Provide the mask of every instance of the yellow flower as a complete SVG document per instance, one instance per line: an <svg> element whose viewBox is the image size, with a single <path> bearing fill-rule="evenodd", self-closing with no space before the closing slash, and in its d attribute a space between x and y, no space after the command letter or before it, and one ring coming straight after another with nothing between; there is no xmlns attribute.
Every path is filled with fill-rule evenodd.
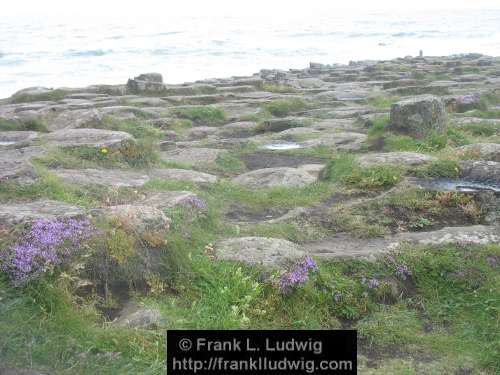
<svg viewBox="0 0 500 375"><path fill-rule="evenodd" d="M100 151L101 153L105 155L106 154L108 153L108 149L106 148L102 148Z"/></svg>

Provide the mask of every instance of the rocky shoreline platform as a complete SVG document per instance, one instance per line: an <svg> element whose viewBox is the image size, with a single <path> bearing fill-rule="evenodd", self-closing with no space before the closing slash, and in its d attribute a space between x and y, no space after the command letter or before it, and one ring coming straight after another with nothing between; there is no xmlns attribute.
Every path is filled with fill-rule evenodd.
<svg viewBox="0 0 500 375"><path fill-rule="evenodd" d="M159 255L153 250L166 244L166 252L180 251L190 255L199 253L209 261L256 267L263 283L309 255L318 262L379 262L392 254L424 248L492 246L500 243L500 58L474 54L441 57L409 57L383 61L357 61L346 65L311 63L307 69L263 70L251 76L214 79L176 85L164 83L160 73L145 73L118 85L96 85L83 88L28 88L0 101L0 230L6 241L38 220L87 219L124 229L141 239L134 286L152 291L152 279L161 275ZM116 326L149 329L163 325L159 309L131 306L130 285L108 285L108 280L87 280L93 292L74 292L79 296L115 294L117 303L112 309L100 308ZM365 373L392 373L382 349L365 349L358 363ZM386 280L390 298L396 300L412 291L393 280ZM426 374L433 360L414 354ZM451 373L469 374L467 364L462 364ZM355 327L355 319L345 318L344 327ZM400 358L403 354L392 348L390 358ZM500 254L488 256L498 265Z"/></svg>

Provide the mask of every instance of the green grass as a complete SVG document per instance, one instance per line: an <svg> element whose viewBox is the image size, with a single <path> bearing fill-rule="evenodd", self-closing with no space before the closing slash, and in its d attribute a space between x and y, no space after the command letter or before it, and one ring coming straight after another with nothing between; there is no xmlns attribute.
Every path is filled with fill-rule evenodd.
<svg viewBox="0 0 500 375"><path fill-rule="evenodd" d="M377 96L375 97L368 98L366 103L378 109L383 110L388 110L391 108L392 104L398 101L398 97L388 96Z"/></svg>
<svg viewBox="0 0 500 375"><path fill-rule="evenodd" d="M262 109L265 113L267 112L273 116L280 117L285 117L291 114L303 111L306 107L306 103L301 99L297 98L291 99L285 99L275 100L263 105Z"/></svg>
<svg viewBox="0 0 500 375"><path fill-rule="evenodd" d="M24 103L42 101L59 101L65 98L68 93L63 90L57 89L46 93L34 94L22 94L14 96L10 98L11 103Z"/></svg>
<svg viewBox="0 0 500 375"><path fill-rule="evenodd" d="M473 123L460 126L460 130L469 133L474 136L479 137L489 137L494 136L500 134L500 125L491 124L485 123Z"/></svg>
<svg viewBox="0 0 500 375"><path fill-rule="evenodd" d="M187 119L199 124L210 125L218 125L223 124L226 120L226 116L225 111L221 109L216 107L208 106L199 106L201 107L183 108L172 109L173 114L178 117L183 119Z"/></svg>
<svg viewBox="0 0 500 375"><path fill-rule="evenodd" d="M500 119L500 110L484 110L486 111L478 110L474 110L466 113L467 116L485 119Z"/></svg>
<svg viewBox="0 0 500 375"><path fill-rule="evenodd" d="M46 155L37 159L39 163L49 168L83 169L84 168L100 168L141 169L153 167L159 163L159 154L157 148L152 139L145 138L130 143L115 150L109 150L105 153L100 149L89 147L81 147L70 149L55 149Z"/></svg>
<svg viewBox="0 0 500 375"><path fill-rule="evenodd" d="M262 90L265 91L275 93L295 93L296 89L290 86L286 85L277 84L269 83L264 83L262 86Z"/></svg>
<svg viewBox="0 0 500 375"><path fill-rule="evenodd" d="M417 176L421 177L434 178L458 178L460 175L460 168L457 162L452 160L438 160L433 162L432 162L425 166L420 168L415 171Z"/></svg>
<svg viewBox="0 0 500 375"><path fill-rule="evenodd" d="M12 120L8 120L0 118L0 131L29 131L48 132L47 126L43 121L34 119L30 120L16 121Z"/></svg>
<svg viewBox="0 0 500 375"><path fill-rule="evenodd" d="M161 139L163 134L161 130L151 125L135 120L122 120L116 119L108 116L104 118L101 127L107 129L117 131L121 131L129 133L137 139L152 139L156 140Z"/></svg>
<svg viewBox="0 0 500 375"><path fill-rule="evenodd" d="M325 168L322 175L322 179L329 181L343 184L361 189L375 189L391 187L400 181L402 176L401 171L397 168L383 165L366 168L361 168L353 155L346 154L340 155L329 163Z"/></svg>

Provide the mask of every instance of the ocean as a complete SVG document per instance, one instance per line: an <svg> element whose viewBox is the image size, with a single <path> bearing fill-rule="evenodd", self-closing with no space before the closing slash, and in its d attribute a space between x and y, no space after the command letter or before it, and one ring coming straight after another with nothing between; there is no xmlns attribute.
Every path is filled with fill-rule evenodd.
<svg viewBox="0 0 500 375"><path fill-rule="evenodd" d="M210 78L252 74L262 69L285 69L306 67L311 61L325 63L347 63L352 60L383 59L418 55L420 49L426 55L446 55L472 52L500 56L500 10L412 11L395 13L360 11L334 11L291 17L281 17L279 13L268 14L263 10L263 16L177 16L169 15L149 20L106 18L87 20L52 18L10 18L0 14L0 98L9 96L19 89L34 86L57 87L80 87L92 84L112 84L125 83L128 78L144 72L161 72L166 83L181 83Z"/></svg>

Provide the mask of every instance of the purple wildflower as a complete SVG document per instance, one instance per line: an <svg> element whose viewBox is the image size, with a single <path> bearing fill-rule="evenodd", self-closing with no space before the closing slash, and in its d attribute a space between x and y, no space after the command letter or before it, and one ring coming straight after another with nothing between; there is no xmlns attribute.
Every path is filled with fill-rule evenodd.
<svg viewBox="0 0 500 375"><path fill-rule="evenodd" d="M377 279L373 278L374 279L370 279L368 283L368 288L371 289L376 289L380 286L380 282Z"/></svg>
<svg viewBox="0 0 500 375"><path fill-rule="evenodd" d="M201 211L205 211L209 208L208 207L207 203L203 200L197 197L188 197L182 201L182 206L189 209L195 209Z"/></svg>
<svg viewBox="0 0 500 375"><path fill-rule="evenodd" d="M305 259L297 263L288 271L282 274L280 278L279 284L279 288L283 293L287 293L291 292L294 288L307 282L309 278L309 271L313 271L317 270L317 265L313 259L309 255Z"/></svg>
<svg viewBox="0 0 500 375"><path fill-rule="evenodd" d="M47 271L52 267L58 265L67 257L80 247L83 241L87 240L91 237L93 232L92 227L89 221L85 219L38 219L32 225L30 231L26 233L18 243L10 248L0 252L0 257L1 269L9 273L16 285L21 285Z"/></svg>
<svg viewBox="0 0 500 375"><path fill-rule="evenodd" d="M408 277L412 275L412 273L408 266L404 265L398 265L396 268L396 276L400 277L402 280L406 280Z"/></svg>

